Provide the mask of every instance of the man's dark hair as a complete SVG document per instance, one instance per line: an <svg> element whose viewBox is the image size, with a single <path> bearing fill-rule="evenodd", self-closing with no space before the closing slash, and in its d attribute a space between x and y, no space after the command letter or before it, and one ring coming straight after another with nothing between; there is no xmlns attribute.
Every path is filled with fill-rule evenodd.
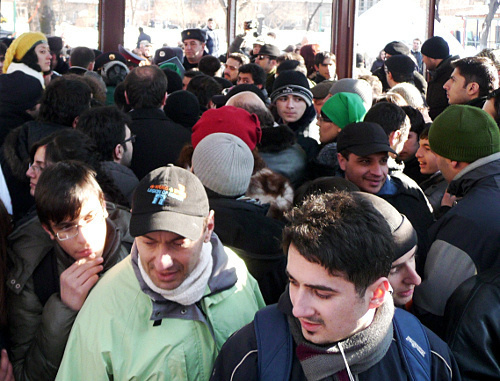
<svg viewBox="0 0 500 381"><path fill-rule="evenodd" d="M71 50L70 58L70 62L71 66L77 66L87 68L90 63L95 61L95 55L93 50L89 48L85 47L76 47Z"/></svg>
<svg viewBox="0 0 500 381"><path fill-rule="evenodd" d="M232 53L226 58L230 59L229 58L233 59L237 61L242 65L248 64L250 62L249 58L245 55L244 54L235 52L236 53Z"/></svg>
<svg viewBox="0 0 500 381"><path fill-rule="evenodd" d="M184 73L184 77L193 78L200 75L203 75L203 73L202 73L196 68L197 69L192 69L188 70Z"/></svg>
<svg viewBox="0 0 500 381"><path fill-rule="evenodd" d="M428 140L428 136L431 124L430 123L426 125L426 126L420 134L419 137L419 139L424 139Z"/></svg>
<svg viewBox="0 0 500 381"><path fill-rule="evenodd" d="M128 74L124 82L125 84L125 91L127 95L130 106L134 109L157 108L161 107L168 87L168 81L162 70L155 66L142 66L134 69Z"/></svg>
<svg viewBox="0 0 500 381"><path fill-rule="evenodd" d="M90 108L91 94L91 89L87 84L79 80L68 79L64 77L58 77L50 82L43 93L41 100L40 110L38 119L43 122L50 122L66 126L72 126L75 119L77 117L86 110Z"/></svg>
<svg viewBox="0 0 500 381"><path fill-rule="evenodd" d="M307 198L299 208L294 208L287 216L289 223L283 230L283 247L286 255L291 243L307 261L321 265L333 276L344 276L346 280L353 283L359 296L363 296L367 287L381 277L386 277L389 273L392 264L393 240L389 227L385 219L368 201L357 195L343 192L314 195Z"/></svg>
<svg viewBox="0 0 500 381"><path fill-rule="evenodd" d="M401 106L402 109L408 117L409 118L411 127L410 128L410 132L413 132L417 134L417 136L421 136L420 135L426 126L425 121L421 112L415 108L411 106Z"/></svg>
<svg viewBox="0 0 500 381"><path fill-rule="evenodd" d="M114 158L113 153L116 146L125 140L126 132L126 125L130 125L132 121L130 116L119 110L114 106L107 106L103 107L95 107L83 113L79 118L76 128L92 138L96 146L100 161L113 161ZM122 144L124 150L127 150L127 144Z"/></svg>
<svg viewBox="0 0 500 381"><path fill-rule="evenodd" d="M392 132L398 130L405 126L405 121L406 115L401 107L389 102L381 102L377 103L370 108L364 118L364 122L371 122L376 123L382 126L382 127L388 136Z"/></svg>
<svg viewBox="0 0 500 381"><path fill-rule="evenodd" d="M239 68L239 73L246 73L251 74L252 77L255 85L265 85L266 80L267 76L263 68L260 66L254 63L251 63L243 65Z"/></svg>
<svg viewBox="0 0 500 381"><path fill-rule="evenodd" d="M91 195L96 195L105 209L105 204L104 195L99 185L96 180L96 174L91 168L82 162L74 161L64 161L45 168L38 180L35 195L35 199L38 216L42 225L50 226L50 222L57 224L67 220L75 220L80 214L83 202L87 200Z"/></svg>
<svg viewBox="0 0 500 381"><path fill-rule="evenodd" d="M198 67L199 71L211 77L214 77L217 71L221 68L221 64L220 60L216 57L210 55L206 55L201 58L199 62Z"/></svg>
<svg viewBox="0 0 500 381"><path fill-rule="evenodd" d="M119 189L117 188L112 179L103 169L101 165L101 161L94 141L87 135L80 131L73 129L63 129L43 138L32 145L30 152L31 163L33 162L36 151L40 146L45 146L45 168L62 161L72 160L82 162L96 172L97 181L103 190L107 200L122 205L128 205L128 202Z"/></svg>
<svg viewBox="0 0 500 381"><path fill-rule="evenodd" d="M452 67L458 69L460 73L465 79L465 86L472 82L478 83L479 87L479 95L480 97L488 95L488 93L494 90L498 82L498 72L492 60L486 57L468 57L456 60L451 63Z"/></svg>
<svg viewBox="0 0 500 381"><path fill-rule="evenodd" d="M213 96L221 93L222 89L221 85L217 81L211 77L203 75L193 77L187 86L186 90L194 94L198 99L201 107L207 108Z"/></svg>
<svg viewBox="0 0 500 381"><path fill-rule="evenodd" d="M323 63L325 59L330 58L331 58L334 63L335 63L336 59L335 60L335 55L327 51L322 51L324 52L319 52L315 55L314 60L314 65L318 66Z"/></svg>

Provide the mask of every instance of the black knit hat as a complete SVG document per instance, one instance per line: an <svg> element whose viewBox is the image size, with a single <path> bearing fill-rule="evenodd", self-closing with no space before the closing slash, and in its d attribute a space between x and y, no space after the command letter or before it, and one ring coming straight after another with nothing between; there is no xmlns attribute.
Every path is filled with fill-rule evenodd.
<svg viewBox="0 0 500 381"><path fill-rule="evenodd" d="M23 111L31 109L38 103L42 95L43 89L39 80L32 76L28 75L21 71L16 71L12 73L0 75L0 103L10 109L18 111Z"/></svg>
<svg viewBox="0 0 500 381"><path fill-rule="evenodd" d="M388 58L385 62L385 64L389 72L394 73L408 74L412 74L415 69L415 64L413 60L409 56L403 55L396 55Z"/></svg>
<svg viewBox="0 0 500 381"><path fill-rule="evenodd" d="M308 106L311 106L313 97L309 87L309 83L305 75L297 71L289 70L281 73L275 80L273 86L273 91L271 94L271 102L273 103L281 96L290 94L301 97L305 101Z"/></svg>
<svg viewBox="0 0 500 381"><path fill-rule="evenodd" d="M434 36L425 41L421 48L421 53L431 58L438 59L445 59L450 56L449 47L447 42L443 38L438 36Z"/></svg>
<svg viewBox="0 0 500 381"><path fill-rule="evenodd" d="M389 43L384 47L384 51L388 54L392 56L395 55L408 55L410 52L409 48L403 42L397 41L393 41Z"/></svg>

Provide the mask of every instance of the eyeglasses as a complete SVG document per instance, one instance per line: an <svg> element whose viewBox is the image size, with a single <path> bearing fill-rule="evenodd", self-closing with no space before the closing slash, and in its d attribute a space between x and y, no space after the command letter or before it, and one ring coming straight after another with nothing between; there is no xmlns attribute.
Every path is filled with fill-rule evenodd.
<svg viewBox="0 0 500 381"><path fill-rule="evenodd" d="M326 117L323 117L321 114L317 116L318 121L327 122L332 123L332 121Z"/></svg>
<svg viewBox="0 0 500 381"><path fill-rule="evenodd" d="M131 136L120 143L122 145L123 145L130 141L131 143L135 143L136 139L136 135L131 135Z"/></svg>
<svg viewBox="0 0 500 381"><path fill-rule="evenodd" d="M259 55L258 54L257 59L262 60L267 59L265 58L270 58L269 56L263 55Z"/></svg>
<svg viewBox="0 0 500 381"><path fill-rule="evenodd" d="M29 169L31 168L37 175L41 175L40 174L44 169L44 168L40 166L35 164L29 163Z"/></svg>
<svg viewBox="0 0 500 381"><path fill-rule="evenodd" d="M92 215L88 215L83 221L85 222L82 224L78 224L67 227L63 229L56 233L57 238L61 241L69 240L79 235L79 227L83 229L85 227L91 224L100 220L104 215L102 211Z"/></svg>

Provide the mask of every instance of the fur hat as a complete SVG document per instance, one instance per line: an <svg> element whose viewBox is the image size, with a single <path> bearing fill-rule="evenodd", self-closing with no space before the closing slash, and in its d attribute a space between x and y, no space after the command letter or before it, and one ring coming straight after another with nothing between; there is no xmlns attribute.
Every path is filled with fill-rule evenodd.
<svg viewBox="0 0 500 381"><path fill-rule="evenodd" d="M366 109L368 110L372 105L372 100L373 94L372 89L370 85L367 81L360 79L344 78L335 82L331 87L329 91L331 95L334 95L341 92L345 92L358 94L363 100Z"/></svg>
<svg viewBox="0 0 500 381"><path fill-rule="evenodd" d="M14 40L7 50L5 55L5 59L3 68L3 72L7 73L8 66L15 60L20 62L27 52L34 46L41 42L47 43L47 37L43 33L37 32L28 32L22 34Z"/></svg>
<svg viewBox="0 0 500 381"><path fill-rule="evenodd" d="M481 158L500 152L500 131L494 119L486 112L476 107L465 105L450 105L434 120L429 131L429 143L432 150L437 154L448 159L455 161L471 163Z"/></svg>
<svg viewBox="0 0 500 381"><path fill-rule="evenodd" d="M206 41L207 36L206 35L206 31L201 29L195 28L193 29L187 29L182 31L181 33L182 41L184 41L188 39L193 39L201 41L203 43L207 42Z"/></svg>
<svg viewBox="0 0 500 381"><path fill-rule="evenodd" d="M207 136L201 140L194 150L192 158L192 167L195 174L201 181L205 187L212 191L224 196L234 197L244 195L250 182L254 166L254 160L253 155L248 146L243 140L234 135L226 133L214 133Z"/></svg>
<svg viewBox="0 0 500 381"><path fill-rule="evenodd" d="M275 80L273 86L273 91L271 94L271 102L275 103L278 98L285 95L292 95L300 97L306 102L307 106L311 106L313 97L309 87L309 83L305 75L297 71L292 70L288 70L281 73Z"/></svg>
<svg viewBox="0 0 500 381"><path fill-rule="evenodd" d="M424 42L421 48L421 53L431 58L438 59L444 59L450 56L449 47L448 43L440 36L435 36L430 38Z"/></svg>

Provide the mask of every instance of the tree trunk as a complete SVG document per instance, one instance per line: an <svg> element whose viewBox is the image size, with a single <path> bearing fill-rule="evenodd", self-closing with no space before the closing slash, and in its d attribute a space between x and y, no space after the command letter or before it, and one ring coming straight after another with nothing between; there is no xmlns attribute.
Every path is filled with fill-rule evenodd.
<svg viewBox="0 0 500 381"><path fill-rule="evenodd" d="M309 31L312 21L315 15L321 6L323 2L323 0L321 0L318 4L314 11L310 17L307 24L306 31Z"/></svg>
<svg viewBox="0 0 500 381"><path fill-rule="evenodd" d="M500 4L498 0L490 0L489 9L489 11L482 25L481 35L480 40L480 49L482 50L486 48L487 48L488 42L489 32L490 34L491 23L498 8Z"/></svg>
<svg viewBox="0 0 500 381"><path fill-rule="evenodd" d="M436 0L435 5L435 21L436 19L439 23L441 20L439 14L439 10L440 0Z"/></svg>

